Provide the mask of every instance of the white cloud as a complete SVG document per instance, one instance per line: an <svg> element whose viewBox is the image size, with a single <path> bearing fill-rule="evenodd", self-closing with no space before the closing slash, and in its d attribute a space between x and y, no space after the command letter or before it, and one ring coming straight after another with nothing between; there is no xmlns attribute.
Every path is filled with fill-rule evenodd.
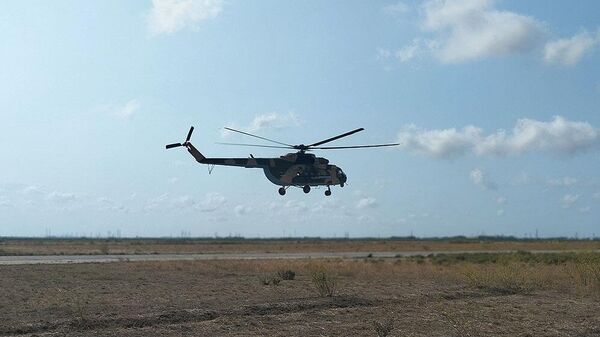
<svg viewBox="0 0 600 337"><path fill-rule="evenodd" d="M383 48L378 48L376 49L377 55L377 59L380 60L385 60L389 58L392 54L390 50ZM599 86L600 88L600 85Z"/></svg>
<svg viewBox="0 0 600 337"><path fill-rule="evenodd" d="M493 56L503 56L530 50L535 44L543 31L543 24L534 18L508 11L499 10L494 7L495 1L491 0L429 0L423 6L425 16L422 25L424 30L436 33L432 51L439 60L445 63L456 63Z"/></svg>
<svg viewBox="0 0 600 337"><path fill-rule="evenodd" d="M496 200L497 204L502 205L506 204L507 200L505 197L498 197Z"/></svg>
<svg viewBox="0 0 600 337"><path fill-rule="evenodd" d="M11 206L10 200L5 196L0 196L0 207L7 207Z"/></svg>
<svg viewBox="0 0 600 337"><path fill-rule="evenodd" d="M547 181L547 185L551 187L569 187L573 186L578 183L578 179L571 177L561 177L563 178L551 179Z"/></svg>
<svg viewBox="0 0 600 337"><path fill-rule="evenodd" d="M207 193L203 201L196 205L199 210L203 212L213 212L225 205L227 203L227 199L222 195L218 193Z"/></svg>
<svg viewBox="0 0 600 337"><path fill-rule="evenodd" d="M383 8L384 13L385 13L392 16L401 16L408 13L411 10L409 6L403 2L401 1L396 2L398 3L388 5Z"/></svg>
<svg viewBox="0 0 600 337"><path fill-rule="evenodd" d="M151 8L146 18L150 34L154 36L162 34L171 34L186 28L197 29L200 22L216 17L222 10L223 0L153 0Z"/></svg>
<svg viewBox="0 0 600 337"><path fill-rule="evenodd" d="M357 202L356 206L358 209L373 208L377 207L378 205L377 201L375 198L371 197L366 197L361 199Z"/></svg>
<svg viewBox="0 0 600 337"><path fill-rule="evenodd" d="M163 210L198 210L202 212L213 212L219 209L226 204L227 200L225 197L218 193L207 193L202 201L197 201L192 197L188 195L178 196L165 193L148 201L144 207L145 210L153 211L156 210L162 211Z"/></svg>
<svg viewBox="0 0 600 337"><path fill-rule="evenodd" d="M474 168L476 169L471 170L469 175L472 182L476 185L484 189L495 190L497 189L497 185L492 181L490 179L485 172L478 168Z"/></svg>
<svg viewBox="0 0 600 337"><path fill-rule="evenodd" d="M547 122L528 119L519 119L512 131L508 133L504 130L499 130L486 136L482 129L474 126L467 126L460 130L454 128L437 130L425 130L412 125L403 128L398 136L399 148L438 158L451 158L470 153L478 155L516 155L535 152L551 153L561 155L570 155L600 147L600 130L585 122L578 122L570 121L557 115L553 120Z"/></svg>
<svg viewBox="0 0 600 337"><path fill-rule="evenodd" d="M114 108L113 111L114 115L121 119L127 120L131 119L134 115L140 109L141 105L141 103L136 99L132 99L126 103L122 106Z"/></svg>
<svg viewBox="0 0 600 337"><path fill-rule="evenodd" d="M402 63L407 62L411 60L418 55L419 51L420 53L422 48L421 43L419 39L415 39L411 44L402 48L397 51L396 50L395 57Z"/></svg>
<svg viewBox="0 0 600 337"><path fill-rule="evenodd" d="M400 148L440 158L449 158L464 154L474 147L475 142L482 138L482 130L472 126L468 126L460 130L453 129L433 130L426 130L419 128L414 125L410 125L403 128L399 134L398 140Z"/></svg>
<svg viewBox="0 0 600 337"><path fill-rule="evenodd" d="M245 205L238 205L234 207L234 212L239 216L250 213L252 211L252 207Z"/></svg>
<svg viewBox="0 0 600 337"><path fill-rule="evenodd" d="M581 213L589 213L591 211L591 207L589 206L584 206L586 207L581 207L577 210Z"/></svg>
<svg viewBox="0 0 600 337"><path fill-rule="evenodd" d="M238 127L243 131L250 133L255 133L263 131L267 129L282 129L301 125L300 121L296 115L292 113L284 114L272 113L257 116L253 119L249 125L240 127ZM222 136L225 137L231 136L232 132L223 129ZM231 128L238 128L232 124Z"/></svg>
<svg viewBox="0 0 600 337"><path fill-rule="evenodd" d="M580 196L579 194L575 195L571 194L566 194L561 200L561 204L563 208L569 208L571 207L579 200Z"/></svg>
<svg viewBox="0 0 600 337"><path fill-rule="evenodd" d="M568 66L572 66L578 63L583 57L587 53L591 52L594 47L600 43L600 32L594 36L587 31L583 31L570 38L565 38L547 42L544 49L544 60L549 64L559 64Z"/></svg>
<svg viewBox="0 0 600 337"><path fill-rule="evenodd" d="M62 192L56 191L52 191L54 192L47 193L45 197L46 200L57 203L69 203L74 201L78 198L75 194L71 193Z"/></svg>

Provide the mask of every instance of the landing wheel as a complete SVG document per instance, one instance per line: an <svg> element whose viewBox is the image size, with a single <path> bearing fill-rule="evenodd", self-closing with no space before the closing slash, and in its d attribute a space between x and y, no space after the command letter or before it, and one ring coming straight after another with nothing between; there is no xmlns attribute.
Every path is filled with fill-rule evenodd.
<svg viewBox="0 0 600 337"><path fill-rule="evenodd" d="M324 196L330 196L332 192L331 191L328 187L328 191L327 189L324 194L326 195Z"/></svg>
<svg viewBox="0 0 600 337"><path fill-rule="evenodd" d="M282 194L282 196L286 194L286 189L284 187L280 187L278 191L281 196Z"/></svg>
<svg viewBox="0 0 600 337"><path fill-rule="evenodd" d="M305 193L309 193L311 189L309 185L305 185L303 188L303 192Z"/></svg>
<svg viewBox="0 0 600 337"><path fill-rule="evenodd" d="M340 187L344 187L344 183L342 183L341 182Z"/></svg>

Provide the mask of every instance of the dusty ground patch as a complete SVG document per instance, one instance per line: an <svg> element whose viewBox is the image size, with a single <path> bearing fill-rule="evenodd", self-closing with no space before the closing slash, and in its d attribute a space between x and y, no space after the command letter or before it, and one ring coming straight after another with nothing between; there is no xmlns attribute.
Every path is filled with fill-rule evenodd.
<svg viewBox="0 0 600 337"><path fill-rule="evenodd" d="M391 321L394 327L390 336L600 336L600 300L594 288L574 286L578 281L571 264L519 264L529 274L537 271L544 283L535 283L524 291L503 293L470 284L464 268L482 275L497 272L495 264L458 263L442 266L429 260L421 261L363 259L359 260L305 261L213 261L131 262L99 264L6 266L0 267L2 295L0 299L0 335L39 336L146 336L150 335L173 336L191 335L200 336L377 336L373 322ZM311 277L315 270L325 271L336 279L336 292L334 297L320 297ZM295 280L282 280L276 285L263 285L260 280L263 275L275 275L282 270L294 270Z"/></svg>

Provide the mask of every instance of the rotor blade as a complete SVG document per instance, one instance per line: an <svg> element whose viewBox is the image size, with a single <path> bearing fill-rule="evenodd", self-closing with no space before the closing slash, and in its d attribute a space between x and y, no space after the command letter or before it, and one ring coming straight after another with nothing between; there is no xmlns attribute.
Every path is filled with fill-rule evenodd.
<svg viewBox="0 0 600 337"><path fill-rule="evenodd" d="M249 147L256 147L273 148L292 149L293 149L293 147L281 146L262 145L254 144L233 143L224 143L218 142L215 144L224 145L244 146Z"/></svg>
<svg viewBox="0 0 600 337"><path fill-rule="evenodd" d="M322 150L341 149L345 149L366 148L387 147L388 147L401 145L399 144L401 143L392 143L388 144L384 144L366 145L349 146L329 147L310 147L310 150L317 149Z"/></svg>
<svg viewBox="0 0 600 337"><path fill-rule="evenodd" d="M255 135L245 132L241 131L226 127L223 128L226 129L226 130L243 134L249 136L264 140L278 144L283 145L290 147L294 147L292 145L280 142L263 137Z"/></svg>
<svg viewBox="0 0 600 337"><path fill-rule="evenodd" d="M308 145L308 147L311 147L320 145L339 139L353 134L364 130L364 128L359 128L334 137L312 144Z"/></svg>
<svg viewBox="0 0 600 337"><path fill-rule="evenodd" d="M166 145L166 149L174 148L176 147L183 146L183 144L179 143L172 143L174 144L170 144Z"/></svg>
<svg viewBox="0 0 600 337"><path fill-rule="evenodd" d="M188 133L186 138L186 142L190 142L189 141L191 138L194 128L192 125Z"/></svg>

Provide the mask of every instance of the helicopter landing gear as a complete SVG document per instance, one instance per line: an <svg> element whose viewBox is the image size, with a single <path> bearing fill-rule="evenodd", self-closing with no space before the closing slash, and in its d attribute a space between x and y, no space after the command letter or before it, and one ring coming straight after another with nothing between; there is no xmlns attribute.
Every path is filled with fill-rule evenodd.
<svg viewBox="0 0 600 337"><path fill-rule="evenodd" d="M331 191L329 185L328 188L325 192L325 194L324 192L325 196L330 196L332 192Z"/></svg>
<svg viewBox="0 0 600 337"><path fill-rule="evenodd" d="M285 195L286 193L286 189L284 187L280 187L278 191L281 196Z"/></svg>
<svg viewBox="0 0 600 337"><path fill-rule="evenodd" d="M344 187L344 183L342 183L341 182L340 187Z"/></svg>
<svg viewBox="0 0 600 337"><path fill-rule="evenodd" d="M309 185L305 185L303 188L303 192L305 193L309 193L311 189Z"/></svg>

